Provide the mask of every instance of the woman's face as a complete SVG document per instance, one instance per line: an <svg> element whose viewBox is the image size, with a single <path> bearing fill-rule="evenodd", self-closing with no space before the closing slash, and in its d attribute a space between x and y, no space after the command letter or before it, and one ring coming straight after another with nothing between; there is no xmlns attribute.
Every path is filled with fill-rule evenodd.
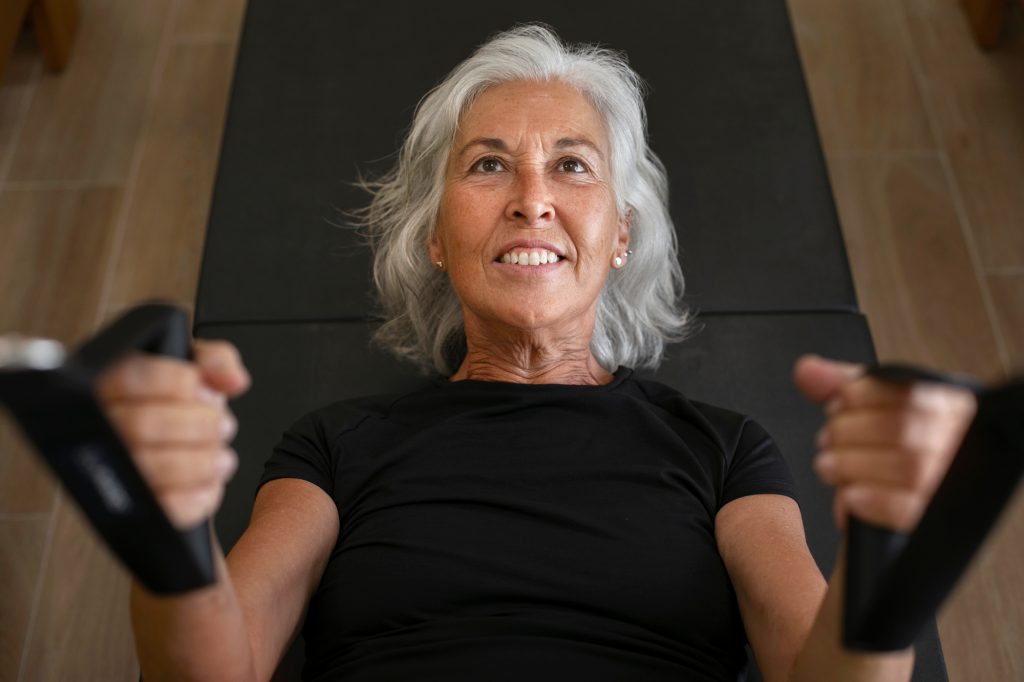
<svg viewBox="0 0 1024 682"><path fill-rule="evenodd" d="M464 114L451 149L436 233L429 247L432 262L442 261L463 306L468 328L472 321L497 322L529 331L566 323L592 323L596 301L616 257L624 254L628 241L628 223L618 215L610 182L609 141L603 120L584 95L564 83L512 82L487 89Z"/></svg>

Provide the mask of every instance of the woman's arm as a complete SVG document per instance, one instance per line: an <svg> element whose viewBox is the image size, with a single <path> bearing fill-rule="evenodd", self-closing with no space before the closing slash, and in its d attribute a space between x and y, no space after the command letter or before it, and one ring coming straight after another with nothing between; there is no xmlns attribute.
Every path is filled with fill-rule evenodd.
<svg viewBox="0 0 1024 682"><path fill-rule="evenodd" d="M847 513L879 526L902 531L913 530L942 479L976 411L976 400L969 391L932 384L898 385L863 376L863 367L804 355L794 367L794 379L799 389L813 402L825 403L828 419L816 442L821 451L815 460L815 470L825 483L835 486L835 522L844 534ZM844 594L845 536L827 590L822 590L821 577L805 545L802 522L796 503L782 496L754 495L729 502L716 516L716 539L736 590L748 637L767 680L909 680L912 674L913 649L885 654L850 652L841 646L842 599Z"/></svg>
<svg viewBox="0 0 1024 682"><path fill-rule="evenodd" d="M910 680L913 663L912 651L893 654L871 654L847 651L841 647L841 600L843 592L843 551L839 553L831 580L827 585L807 547L799 508L792 499L778 495L753 495L737 499L724 506L716 516L716 541L736 592L747 636L765 682L800 680L851 682L881 682Z"/></svg>
<svg viewBox="0 0 1024 682"><path fill-rule="evenodd" d="M215 585L180 596L159 598L133 583L131 597L132 621L143 678L147 682L166 680L193 680L242 681L269 680L302 622L304 610L324 570L340 529L336 506L329 496L314 484L294 479L279 479L263 485L257 496L250 524L225 561L217 540L213 540L218 579Z"/></svg>
<svg viewBox="0 0 1024 682"><path fill-rule="evenodd" d="M130 605L136 650L144 682L158 682L162 680L217 680L251 682L256 679L251 648L242 612L219 544L212 532L217 581L214 585L178 596L165 597L149 593L134 580L131 586Z"/></svg>
<svg viewBox="0 0 1024 682"><path fill-rule="evenodd" d="M796 681L829 679L837 682L867 680L883 682L903 682L911 679L914 661L914 651L912 647L902 651L883 653L871 653L855 652L842 647L842 602L845 589L845 552L846 542L844 536L829 583L828 592L818 613L811 634L797 658L790 679ZM824 671L833 671L827 676Z"/></svg>

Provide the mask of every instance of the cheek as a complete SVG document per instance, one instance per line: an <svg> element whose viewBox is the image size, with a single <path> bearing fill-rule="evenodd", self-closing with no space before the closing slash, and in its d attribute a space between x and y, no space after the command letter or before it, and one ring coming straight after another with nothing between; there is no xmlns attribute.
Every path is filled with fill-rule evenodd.
<svg viewBox="0 0 1024 682"><path fill-rule="evenodd" d="M581 262L596 263L605 263L612 255L618 238L618 217L613 205L609 209L607 196L593 197L593 201L581 201L572 206L569 215L575 216L573 223L574 240L578 249Z"/></svg>
<svg viewBox="0 0 1024 682"><path fill-rule="evenodd" d="M494 224L495 212L493 196L489 196L485 193L462 191L456 189L448 192L442 202L438 223L441 240L450 255L478 250L487 237Z"/></svg>

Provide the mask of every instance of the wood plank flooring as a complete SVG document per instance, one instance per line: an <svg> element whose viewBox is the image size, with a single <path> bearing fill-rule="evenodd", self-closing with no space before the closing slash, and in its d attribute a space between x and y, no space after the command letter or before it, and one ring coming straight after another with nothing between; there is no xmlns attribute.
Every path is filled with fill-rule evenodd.
<svg viewBox="0 0 1024 682"><path fill-rule="evenodd" d="M993 379L1024 371L1024 17L1017 3L1009 9L1005 34L996 52L976 48L958 0L788 0L832 181L861 306L869 319L880 358L911 360ZM57 77L44 70L32 35L24 34L0 84L0 292L0 330L45 335L73 345L141 298L162 297L192 310L203 238L245 0L81 0L82 24L67 72ZM138 679L127 612L127 581L4 417L0 417L0 636L0 682ZM1022 495L939 618L951 681L1024 680L1024 500Z"/></svg>

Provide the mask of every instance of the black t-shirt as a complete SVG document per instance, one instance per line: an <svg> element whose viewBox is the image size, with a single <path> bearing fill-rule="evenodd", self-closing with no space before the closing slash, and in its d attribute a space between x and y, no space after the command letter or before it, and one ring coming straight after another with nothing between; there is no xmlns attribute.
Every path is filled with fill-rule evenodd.
<svg viewBox="0 0 1024 682"><path fill-rule="evenodd" d="M735 680L746 664L745 637L735 595L715 543L714 516L725 503L745 495L770 493L796 497L791 474L770 435L749 417L689 399L663 384L634 378L630 369L620 368L605 386L527 385L498 382L438 380L426 389L402 396L382 396L337 402L307 414L286 431L266 465L261 483L282 477L312 481L334 499L339 512L340 536L305 617L306 679L360 682L552 680L625 681Z"/></svg>

